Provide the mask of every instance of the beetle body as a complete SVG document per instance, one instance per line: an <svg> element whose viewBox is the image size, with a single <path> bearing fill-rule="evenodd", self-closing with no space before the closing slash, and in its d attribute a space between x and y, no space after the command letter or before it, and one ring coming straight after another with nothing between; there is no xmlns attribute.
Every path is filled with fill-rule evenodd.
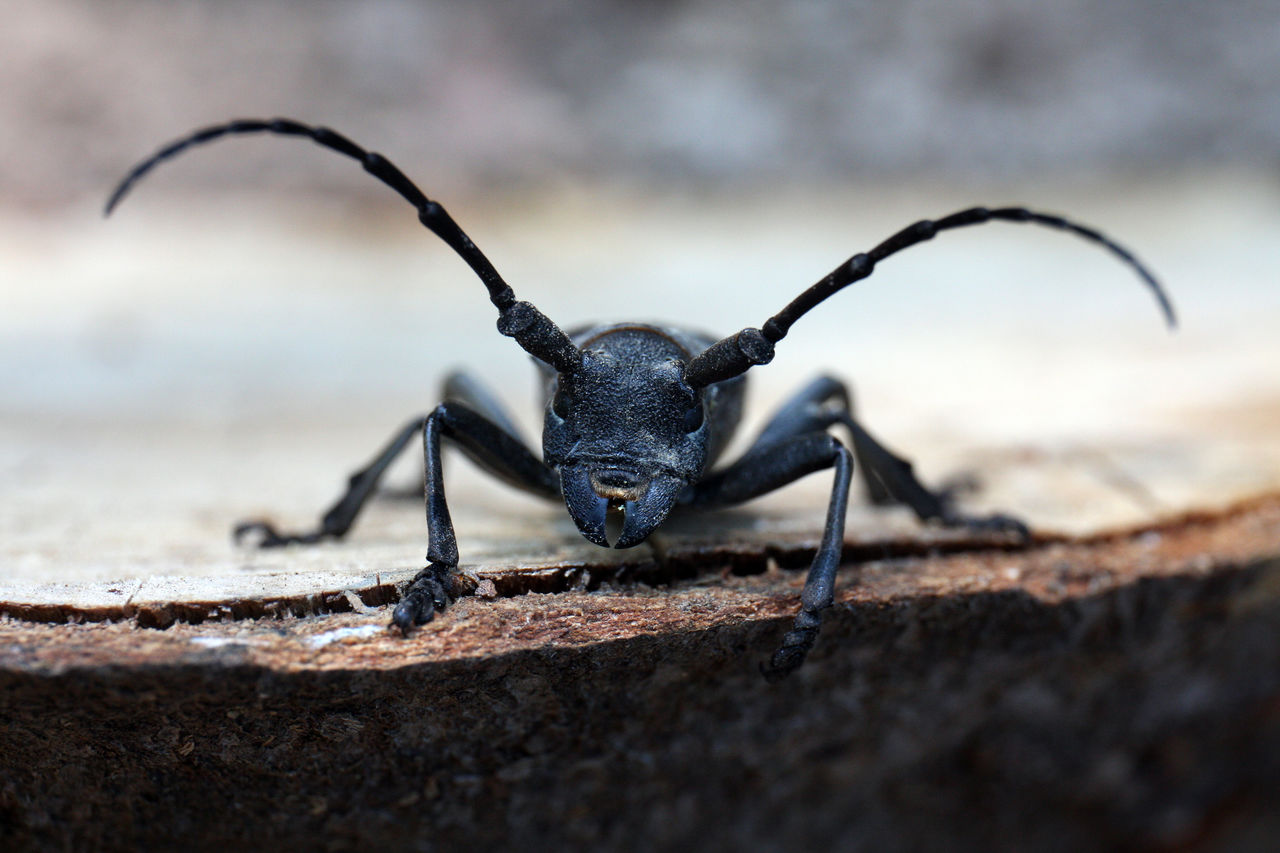
<svg viewBox="0 0 1280 853"><path fill-rule="evenodd" d="M498 313L498 332L515 340L542 368L546 395L541 455L526 445L492 393L463 373L448 378L441 405L401 427L372 461L349 477L347 490L310 531L283 533L264 520L237 524L234 535L257 534L262 548L344 537L390 464L419 435L422 441L429 564L413 579L393 613L392 623L406 633L449 605L460 561L440 463L442 442L453 443L482 468L511 485L564 504L584 538L601 546L624 548L643 542L678 505L707 510L743 503L814 472L831 471L832 486L821 538L809 570L796 619L763 670L772 681L799 668L816 641L823 613L832 604L851 480L856 467L874 503L905 503L924 521L1025 538L1027 527L1009 515L971 516L957 510L947 493L930 490L917 479L910 464L881 445L853 414L848 388L838 379L821 375L784 403L738 459L717 465L740 420L747 371L769 361L796 321L836 292L871 275L878 263L941 232L996 221L1033 224L1070 233L1105 249L1138 273L1173 326L1173 309L1157 280L1129 251L1096 230L1064 218L1019 207L976 207L907 226L866 252L853 255L763 323L720 339L665 324L629 323L591 326L567 334L529 302L517 301L510 286L440 204L428 198L389 161L329 129L286 119L246 119L208 127L176 140L136 166L115 189L106 206L109 214L137 182L158 164L195 146L233 135L266 133L304 138L356 161L415 207L420 222L450 246L476 273Z"/></svg>

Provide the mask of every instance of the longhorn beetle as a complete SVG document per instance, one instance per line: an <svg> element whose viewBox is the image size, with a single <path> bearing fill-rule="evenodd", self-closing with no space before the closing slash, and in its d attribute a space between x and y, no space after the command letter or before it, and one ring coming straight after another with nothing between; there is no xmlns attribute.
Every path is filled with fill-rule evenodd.
<svg viewBox="0 0 1280 853"><path fill-rule="evenodd" d="M329 129L287 119L239 120L204 128L167 145L133 168L115 189L106 206L107 215L151 168L191 147L231 135L265 133L302 137L360 162L365 170L405 198L417 210L419 221L451 247L479 277L499 313L497 327L535 359L544 374L546 393L542 459L520 439L513 423L486 389L463 373L448 377L440 405L402 427L369 464L352 475L345 493L309 532L283 533L267 521L248 521L235 526L235 539L257 533L261 548L344 537L390 464L420 431L423 439L429 564L413 579L393 613L393 625L405 632L432 619L455 595L459 556L442 480L441 442L447 438L482 468L510 484L548 499L562 499L583 537L603 547L628 548L645 540L677 506L708 510L744 502L825 468L834 473L823 533L804 586L793 627L762 671L772 681L798 668L816 642L823 611L832 604L834 582L841 555L846 510L855 459L873 503L904 502L921 520L1027 538L1026 525L1008 515L970 516L956 510L947 492L929 490L915 477L910 463L887 450L855 419L846 385L825 375L805 387L780 408L740 459L713 469L739 421L747 370L771 362L777 345L801 317L844 287L868 277L880 262L943 231L995 221L1030 223L1066 231L1102 246L1130 266L1153 293L1170 328L1176 323L1172 306L1157 280L1130 252L1096 230L1061 217L1017 207L975 207L908 226L865 253L854 254L759 327L749 327L719 340L675 326L628 323L590 326L567 334L529 302L520 301L490 262L440 204L428 198L391 162ZM828 432L837 425L848 431L850 448ZM610 544L606 521L621 521L620 532Z"/></svg>

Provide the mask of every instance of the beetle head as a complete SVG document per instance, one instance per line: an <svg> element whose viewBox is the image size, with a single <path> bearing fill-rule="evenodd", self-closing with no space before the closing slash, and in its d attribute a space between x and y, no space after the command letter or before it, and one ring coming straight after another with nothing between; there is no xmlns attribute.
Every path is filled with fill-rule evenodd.
<svg viewBox="0 0 1280 853"><path fill-rule="evenodd" d="M614 547L627 548L642 542L667 516L683 492L700 477L707 459L708 436L702 396L682 381L685 355L666 338L638 330L633 333L612 333L608 346L586 347L579 368L554 379L544 427L544 455L548 464L559 467L563 494L570 514L586 539L608 547L607 523L610 513L625 515Z"/></svg>

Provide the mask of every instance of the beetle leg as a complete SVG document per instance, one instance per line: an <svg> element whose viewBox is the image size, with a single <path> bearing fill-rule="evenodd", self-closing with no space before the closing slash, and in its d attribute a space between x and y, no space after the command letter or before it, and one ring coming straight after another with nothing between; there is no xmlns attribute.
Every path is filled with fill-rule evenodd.
<svg viewBox="0 0 1280 853"><path fill-rule="evenodd" d="M784 404L767 424L749 450L748 455L788 437L814 431L823 431L836 424L844 426L851 435L853 451L871 502L878 505L902 503L910 507L922 521L934 521L948 527L962 527L978 532L993 532L1014 534L1024 539L1031 536L1027 526L1018 519L1005 515L976 516L963 513L953 508L953 494L948 490L929 490L916 476L911 463L884 447L855 418L847 385L834 378L825 375L812 382Z"/></svg>
<svg viewBox="0 0 1280 853"><path fill-rule="evenodd" d="M790 631L763 671L769 681L779 680L800 666L815 643L821 624L821 612L832 605L835 576L841 561L846 510L854 462L852 454L834 436L821 432L810 433L768 443L767 452L749 453L734 464L696 485L691 502L696 507L709 508L737 504L781 487L817 470L834 468L833 484L822 537L809 571L801 597L802 606Z"/></svg>
<svg viewBox="0 0 1280 853"><path fill-rule="evenodd" d="M414 626L429 622L436 612L447 606L454 586L451 581L458 567L458 554L455 534L445 495L441 459L441 441L446 437L483 468L511 484L545 496L558 496L558 481L553 471L509 432L462 403L444 402L423 423L424 474L429 543L427 556L428 564L412 581L393 613L393 624L407 634Z"/></svg>
<svg viewBox="0 0 1280 853"><path fill-rule="evenodd" d="M507 432L512 438L520 438L520 431L493 391L469 373L455 370L447 376L443 384L441 401L462 403L481 416ZM422 500L426 484L420 479L416 485L402 487L384 488L379 491L379 497L397 500L405 499Z"/></svg>
<svg viewBox="0 0 1280 853"><path fill-rule="evenodd" d="M426 418L418 416L401 428L368 465L349 476L347 490L323 515L316 529L300 533L281 533L270 522L258 520L240 522L234 527L233 536L237 542L250 533L260 533L259 547L277 547L295 543L312 544L328 538L340 539L346 534L386 470L405 448L417 432L422 429Z"/></svg>
<svg viewBox="0 0 1280 853"><path fill-rule="evenodd" d="M976 533L1010 534L1024 541L1031 539L1031 532L1026 523L1008 514L972 515L954 508L954 491L945 489L934 491L924 486L916 476L911 463L887 450L849 414L841 420L853 436L856 450L868 482L874 479L879 481L890 502L896 501L908 505L922 521L934 521L946 527L964 528Z"/></svg>
<svg viewBox="0 0 1280 853"><path fill-rule="evenodd" d="M465 405L457 402L441 404L430 416L414 418L402 428L368 465L349 476L347 491L325 513L316 529L299 533L282 533L266 521L246 521L235 526L234 535L237 540L250 533L260 533L259 547L276 547L294 543L311 544L330 538L337 539L345 536L387 469L420 430L424 430L431 418L437 417L446 423L445 435L455 442L469 457L483 468L516 487L550 498L559 496L554 476L531 450L501 426L492 422Z"/></svg>
<svg viewBox="0 0 1280 853"><path fill-rule="evenodd" d="M443 403L426 419L423 430L425 491L429 541L427 557L428 565L414 577L393 612L392 623L407 635L416 626L430 621L437 612L447 607L451 600L445 585L458 566L458 554L455 534L444 491L441 458L441 424L452 412L463 410L459 404Z"/></svg>
<svg viewBox="0 0 1280 853"><path fill-rule="evenodd" d="M442 398L443 402L460 402L505 431L514 438L520 438L520 431L516 424L491 388L469 373L462 371L452 371L444 380Z"/></svg>

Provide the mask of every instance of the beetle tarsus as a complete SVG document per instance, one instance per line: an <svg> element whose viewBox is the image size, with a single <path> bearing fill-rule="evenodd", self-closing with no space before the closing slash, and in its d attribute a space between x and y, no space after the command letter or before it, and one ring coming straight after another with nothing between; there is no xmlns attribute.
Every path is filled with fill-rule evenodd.
<svg viewBox="0 0 1280 853"><path fill-rule="evenodd" d="M281 547L291 544L316 544L330 534L326 531L321 530L300 534L280 533L271 523L263 521L248 521L237 524L233 529L233 540L240 545L246 536L254 533L261 534L255 546L260 549Z"/></svg>
<svg viewBox="0 0 1280 853"><path fill-rule="evenodd" d="M761 673L768 682L775 683L785 678L801 666L816 643L821 623L820 612L805 609L798 614L792 629L783 638L782 642L767 664L762 663L760 667Z"/></svg>
<svg viewBox="0 0 1280 853"><path fill-rule="evenodd" d="M1032 535L1029 525L1014 516L998 513L986 516L971 516L949 510L937 520L945 527L962 528L976 535L991 534L1012 536L1022 542L1030 542Z"/></svg>
<svg viewBox="0 0 1280 853"><path fill-rule="evenodd" d="M447 608L452 601L447 589L446 576L451 570L446 567L434 564L430 564L417 574L406 590L404 596L394 609L392 619L392 627L398 628L404 636L408 636L415 627L429 623L437 613Z"/></svg>

